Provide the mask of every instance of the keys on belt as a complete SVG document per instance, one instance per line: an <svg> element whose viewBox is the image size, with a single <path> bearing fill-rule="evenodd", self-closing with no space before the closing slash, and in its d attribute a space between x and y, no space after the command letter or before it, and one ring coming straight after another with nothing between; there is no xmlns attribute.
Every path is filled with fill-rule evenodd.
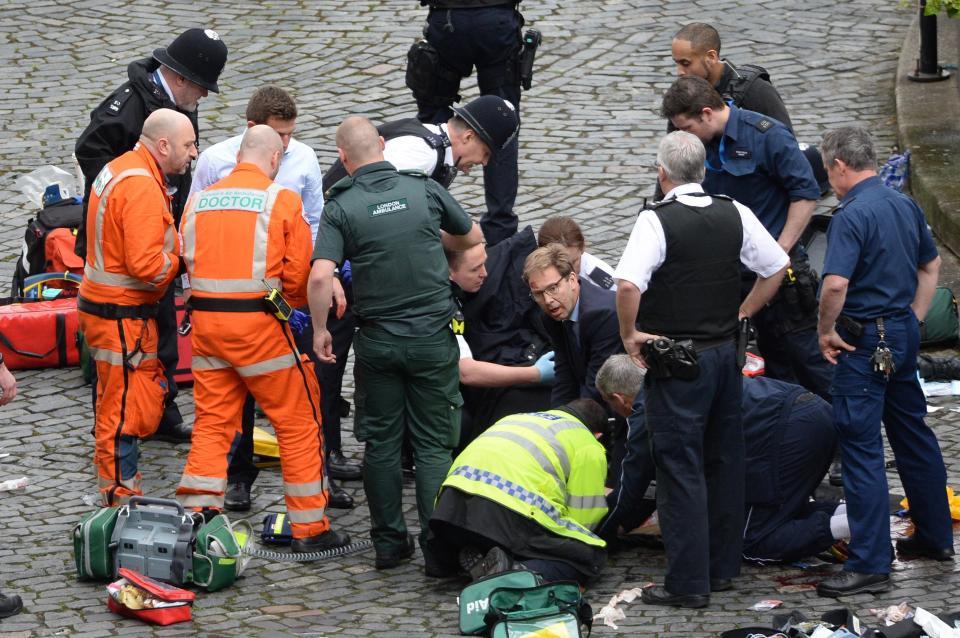
<svg viewBox="0 0 960 638"><path fill-rule="evenodd" d="M888 379L895 369L892 352L887 345L885 341L885 328L883 318L877 318L878 342L876 348L871 358L874 371L881 373Z"/></svg>

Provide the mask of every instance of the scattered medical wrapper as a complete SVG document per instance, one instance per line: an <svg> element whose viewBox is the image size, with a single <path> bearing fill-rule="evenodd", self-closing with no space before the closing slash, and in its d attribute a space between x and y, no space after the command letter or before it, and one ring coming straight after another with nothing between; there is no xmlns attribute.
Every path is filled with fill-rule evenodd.
<svg viewBox="0 0 960 638"><path fill-rule="evenodd" d="M617 630L616 622L625 620L626 616L623 610L616 606L621 602L630 603L640 597L642 592L642 587L624 590L613 596L607 604L593 617L594 621L601 619L605 625Z"/></svg>

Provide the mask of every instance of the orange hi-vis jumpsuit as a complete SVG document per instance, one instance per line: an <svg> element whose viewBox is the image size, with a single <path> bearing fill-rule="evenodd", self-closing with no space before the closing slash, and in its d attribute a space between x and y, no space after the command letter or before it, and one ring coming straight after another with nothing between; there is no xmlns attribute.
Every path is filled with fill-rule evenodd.
<svg viewBox="0 0 960 638"><path fill-rule="evenodd" d="M242 406L249 390L274 425L278 439L287 511L295 538L307 538L330 530L326 515L327 489L322 469L323 445L320 423L320 391L310 359L297 351L289 325L266 312L263 300L269 286L281 290L291 307L305 306L312 242L299 195L272 182L256 165L240 162L228 176L189 199L181 224L185 261L193 292L187 306L191 308L195 413L192 445L176 495L186 508L223 508L229 458L240 439Z"/></svg>
<svg viewBox="0 0 960 638"><path fill-rule="evenodd" d="M142 495L138 467L138 439L152 435L160 421L167 384L157 354L157 302L178 272L180 248L163 174L149 151L140 144L106 165L92 185L88 209L87 242L89 248L78 300L79 322L97 369L94 462L104 505L122 504L132 495Z"/></svg>

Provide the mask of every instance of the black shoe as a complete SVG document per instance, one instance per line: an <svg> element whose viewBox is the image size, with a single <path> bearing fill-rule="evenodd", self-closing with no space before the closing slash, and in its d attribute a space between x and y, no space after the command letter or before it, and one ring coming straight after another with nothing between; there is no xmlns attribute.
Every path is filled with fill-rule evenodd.
<svg viewBox="0 0 960 638"><path fill-rule="evenodd" d="M327 507L337 509L352 509L356 506L353 497L349 494L337 483L331 478L328 479L328 498Z"/></svg>
<svg viewBox="0 0 960 638"><path fill-rule="evenodd" d="M513 560L503 549L498 546L494 546L486 554L483 559L477 562L472 568L468 570L472 578L476 580L506 571L513 567Z"/></svg>
<svg viewBox="0 0 960 638"><path fill-rule="evenodd" d="M733 589L733 583L732 579L710 579L710 592L718 592L727 591Z"/></svg>
<svg viewBox="0 0 960 638"><path fill-rule="evenodd" d="M431 550L430 544L421 543L421 551L423 555L425 567L424 569L426 577L437 578L450 578L458 575L460 571L457 564L448 560L443 560L437 552Z"/></svg>
<svg viewBox="0 0 960 638"><path fill-rule="evenodd" d="M181 421L173 424L161 423L155 433L148 439L170 442L175 444L186 443L190 443L192 435L192 425L188 425Z"/></svg>
<svg viewBox="0 0 960 638"><path fill-rule="evenodd" d="M710 601L710 595L697 595L693 594L683 595L678 595L672 594L662 586L653 586L642 589L641 599L645 604L659 605L688 608L700 608L708 606Z"/></svg>
<svg viewBox="0 0 960 638"><path fill-rule="evenodd" d="M881 593L889 590L891 583L889 574L866 574L850 571L842 571L832 577L821 581L816 588L818 595L825 597L837 597L845 595L853 595L863 593Z"/></svg>
<svg viewBox="0 0 960 638"><path fill-rule="evenodd" d="M375 558L375 566L378 570L394 568L412 557L415 551L415 542L413 536L408 534L402 546L396 551L389 553L382 553L378 551Z"/></svg>
<svg viewBox="0 0 960 638"><path fill-rule="evenodd" d="M952 561L955 554L953 546L946 548L935 548L914 537L902 539L896 541L896 551L900 558L908 559L913 558L928 558L939 561Z"/></svg>
<svg viewBox="0 0 960 638"><path fill-rule="evenodd" d="M224 506L227 510L234 511L249 511L251 507L250 487L242 482L237 482L228 484L224 497Z"/></svg>
<svg viewBox="0 0 960 638"><path fill-rule="evenodd" d="M362 478L362 465L351 462L343 456L341 450L331 450L327 458L327 473L330 478L342 480L355 480Z"/></svg>
<svg viewBox="0 0 960 638"><path fill-rule="evenodd" d="M832 462L829 469L829 484L835 486L843 486L842 477L842 469L841 462L837 460Z"/></svg>
<svg viewBox="0 0 960 638"><path fill-rule="evenodd" d="M301 553L318 552L333 549L344 546L349 545L351 540L348 534L336 531L331 530L317 535L305 538L294 538L291 544L291 552L296 553Z"/></svg>
<svg viewBox="0 0 960 638"><path fill-rule="evenodd" d="M0 593L0 618L6 618L20 613L23 607L22 601L19 595L7 595Z"/></svg>

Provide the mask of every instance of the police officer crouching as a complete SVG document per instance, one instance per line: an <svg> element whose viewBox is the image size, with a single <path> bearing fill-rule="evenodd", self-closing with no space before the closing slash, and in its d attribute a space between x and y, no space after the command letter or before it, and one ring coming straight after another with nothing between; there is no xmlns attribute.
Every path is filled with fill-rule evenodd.
<svg viewBox="0 0 960 638"><path fill-rule="evenodd" d="M668 196L653 209L641 212L615 274L618 280L617 303L620 332L627 352L647 369L647 427L656 467L658 511L668 562L664 585L645 589L641 599L649 604L691 607L708 606L710 592L728 589L740 569L744 504L744 445L741 418L741 383L734 338L739 317L750 317L774 296L789 259L748 208L723 196L707 196L700 185L704 177L705 148L696 136L677 130L662 139L657 152L658 181ZM753 288L739 304L740 263L759 275Z"/></svg>

